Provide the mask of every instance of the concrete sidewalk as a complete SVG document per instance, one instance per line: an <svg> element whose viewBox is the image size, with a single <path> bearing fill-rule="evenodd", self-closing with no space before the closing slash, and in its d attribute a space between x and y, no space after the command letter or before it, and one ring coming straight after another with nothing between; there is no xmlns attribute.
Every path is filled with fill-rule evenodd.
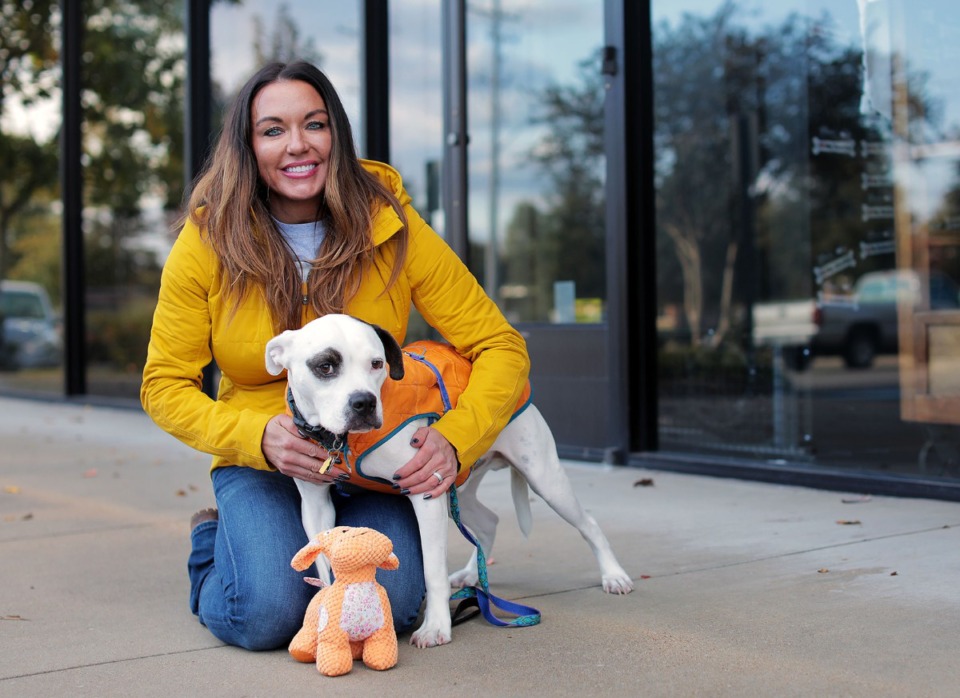
<svg viewBox="0 0 960 698"><path fill-rule="evenodd" d="M490 696L960 696L960 504L878 497L849 504L850 494L569 462L567 467L584 503L600 523L638 588L624 598L603 595L592 556L580 537L538 499L533 502L534 528L529 541L521 539L511 509L507 474L491 474L481 488L482 499L502 517L490 577L494 594L540 608L544 622L532 628L503 629L476 619L454 629L452 645L419 651L402 642L398 666L380 674L358 663L347 677L325 678L281 652L251 653L222 645L194 620L187 607L188 516L212 502L205 456L185 448L136 411L0 398L0 696L310 696L334 692L341 696L485 695ZM470 549L451 525L452 564L461 565ZM634 486L642 478L653 478L653 486Z"/></svg>

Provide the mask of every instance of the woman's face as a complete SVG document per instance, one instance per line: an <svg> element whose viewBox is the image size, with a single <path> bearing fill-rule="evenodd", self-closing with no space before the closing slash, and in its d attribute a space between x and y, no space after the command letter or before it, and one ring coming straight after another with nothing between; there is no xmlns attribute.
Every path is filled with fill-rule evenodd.
<svg viewBox="0 0 960 698"><path fill-rule="evenodd" d="M269 208L275 218L286 223L310 222L316 218L326 181L332 142L329 117L324 101L310 84L297 80L284 80L265 85L254 98L251 108L251 118L253 126L252 146L258 165L259 175L269 190Z"/></svg>

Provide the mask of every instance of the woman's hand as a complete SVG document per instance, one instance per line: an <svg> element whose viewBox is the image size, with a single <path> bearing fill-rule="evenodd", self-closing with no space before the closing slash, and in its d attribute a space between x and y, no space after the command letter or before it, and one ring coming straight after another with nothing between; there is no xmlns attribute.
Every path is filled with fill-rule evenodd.
<svg viewBox="0 0 960 698"><path fill-rule="evenodd" d="M350 475L340 465L334 464L324 473L319 472L330 454L325 449L316 443L301 436L289 415L279 414L271 419L267 424L262 437L261 448L268 462L285 475L309 482L326 484L347 479Z"/></svg>
<svg viewBox="0 0 960 698"><path fill-rule="evenodd" d="M421 427L415 432L410 444L419 451L407 464L397 470L393 481L407 494L424 494L425 499L441 496L455 482L458 469L458 461L454 448L440 432L431 427Z"/></svg>

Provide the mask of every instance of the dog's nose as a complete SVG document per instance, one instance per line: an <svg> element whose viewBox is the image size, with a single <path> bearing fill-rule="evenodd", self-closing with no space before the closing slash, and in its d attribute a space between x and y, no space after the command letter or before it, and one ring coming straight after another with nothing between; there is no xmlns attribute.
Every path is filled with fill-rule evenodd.
<svg viewBox="0 0 960 698"><path fill-rule="evenodd" d="M376 397L372 394L368 392L358 392L352 394L349 398L349 406L355 413L361 416L367 416L373 413L376 408Z"/></svg>

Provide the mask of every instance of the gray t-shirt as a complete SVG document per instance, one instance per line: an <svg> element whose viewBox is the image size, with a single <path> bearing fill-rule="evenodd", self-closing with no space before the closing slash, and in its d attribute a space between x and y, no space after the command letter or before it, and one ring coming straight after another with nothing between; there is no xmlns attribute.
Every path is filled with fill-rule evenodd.
<svg viewBox="0 0 960 698"><path fill-rule="evenodd" d="M295 254L300 265L301 271L301 278L305 281L311 268L311 263L316 257L325 234L325 227L322 221L294 224L284 223L275 219L273 220Z"/></svg>

